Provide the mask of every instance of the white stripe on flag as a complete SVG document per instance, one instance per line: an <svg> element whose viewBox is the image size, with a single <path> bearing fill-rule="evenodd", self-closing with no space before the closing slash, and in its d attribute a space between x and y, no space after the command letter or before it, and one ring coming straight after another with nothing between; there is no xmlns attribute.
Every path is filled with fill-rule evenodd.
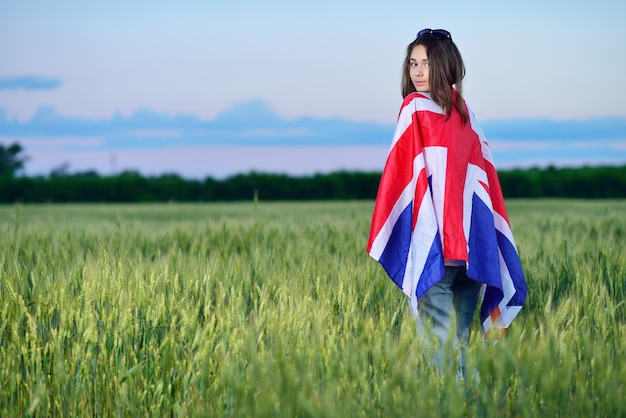
<svg viewBox="0 0 626 418"><path fill-rule="evenodd" d="M409 204L413 201L415 188L416 188L417 179L424 168L424 163L423 156L420 152L413 161L414 166L413 177L402 192L399 198L396 202L391 212L372 243L370 254L374 259L379 260L387 245L388 240L392 233L394 227L400 216Z"/></svg>
<svg viewBox="0 0 626 418"><path fill-rule="evenodd" d="M440 231L444 231L443 227L444 221L444 207L446 188L448 149L442 146L430 146L424 148L424 152L427 163L427 176L431 178L432 199L438 227ZM443 233L440 236L443 245Z"/></svg>
<svg viewBox="0 0 626 418"><path fill-rule="evenodd" d="M391 150L399 139L413 122L412 117L413 113L424 110L440 114L445 114L442 110L435 102L431 100L429 94L421 93L429 98L421 97L415 97L405 106L401 109L393 139L391 145Z"/></svg>

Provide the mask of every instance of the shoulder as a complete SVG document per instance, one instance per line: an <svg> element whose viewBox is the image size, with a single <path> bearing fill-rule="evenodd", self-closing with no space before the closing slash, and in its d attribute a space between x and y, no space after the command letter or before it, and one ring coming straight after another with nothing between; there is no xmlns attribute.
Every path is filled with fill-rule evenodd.
<svg viewBox="0 0 626 418"><path fill-rule="evenodd" d="M414 112L421 112L425 111L434 113L439 114L444 114L443 110L433 101L429 93L423 93L415 92L406 96L403 101L401 108L400 113L407 112L413 113Z"/></svg>
<svg viewBox="0 0 626 418"><path fill-rule="evenodd" d="M406 96L403 101L402 106L403 108L411 103L427 100L425 101L432 101L432 100L429 94L425 93L413 92Z"/></svg>

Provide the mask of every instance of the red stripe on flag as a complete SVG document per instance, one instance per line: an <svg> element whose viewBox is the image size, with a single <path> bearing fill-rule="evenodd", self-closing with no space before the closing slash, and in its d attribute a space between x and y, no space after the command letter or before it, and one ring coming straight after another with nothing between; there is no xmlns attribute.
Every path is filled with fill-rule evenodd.
<svg viewBox="0 0 626 418"><path fill-rule="evenodd" d="M494 310L490 313L490 317L492 322L492 324L500 317L501 313L500 309L496 306Z"/></svg>
<svg viewBox="0 0 626 418"><path fill-rule="evenodd" d="M412 225L413 232L418 219L418 214L423 200L426 195L429 186L426 171L425 169L422 169L418 177L415 191L414 200L413 214Z"/></svg>
<svg viewBox="0 0 626 418"><path fill-rule="evenodd" d="M376 200L376 204L372 219L371 230L367 248L368 253L370 250L374 240L379 233L401 195L413 177L414 140L411 132L412 126L411 124L394 145L389 154L380 182Z"/></svg>
<svg viewBox="0 0 626 418"><path fill-rule="evenodd" d="M503 335L506 330L506 327L496 327L496 322L501 315L501 310L497 305L496 308L490 313L491 325L485 334L484 338L487 340L492 340L496 341L500 339Z"/></svg>

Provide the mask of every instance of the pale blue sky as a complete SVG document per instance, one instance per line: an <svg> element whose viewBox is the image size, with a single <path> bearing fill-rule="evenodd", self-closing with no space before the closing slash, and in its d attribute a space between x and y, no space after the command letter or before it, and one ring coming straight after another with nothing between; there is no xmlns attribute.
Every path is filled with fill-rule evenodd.
<svg viewBox="0 0 626 418"><path fill-rule="evenodd" d="M0 143L17 140L26 145L31 172L45 172L66 161L77 171L93 167L103 172L131 168L150 173L168 170L191 176L220 175L249 170L311 172L338 169L381 169L389 141L384 127L393 127L401 99L399 89L400 68L406 46L421 27L449 29L466 62L465 96L481 123L523 119L532 123L547 119L560 123L591 118L600 127L609 116L615 128L610 137L595 137L595 154L578 139L564 147L562 138L544 139L540 146L532 136L498 144L498 138L490 138L497 164L502 166L607 162L626 163L626 82L622 73L626 65L626 1L530 1L510 3L494 1L383 2L377 1L322 1L302 3L287 1L187 1L181 2L133 1L83 2L62 0L55 2L40 1L0 2ZM263 122L239 134L256 138L256 143L202 141L202 135L185 136L189 126L171 125L178 114L210 124L225 112L240 113L251 107L260 110ZM341 121L345 140L328 136L317 145L311 138L336 126L328 121ZM349 151L327 150L328 158L313 159L298 146L313 146L321 156L331 140ZM257 152L276 131L282 140L276 154ZM303 117L319 122L307 144L297 142L305 134ZM150 123L137 124L137 112L152 113ZM121 121L132 128L132 135L110 128ZM75 130L82 122L102 130ZM378 132L377 138L364 137L361 131ZM58 130L46 124L54 119Z"/></svg>

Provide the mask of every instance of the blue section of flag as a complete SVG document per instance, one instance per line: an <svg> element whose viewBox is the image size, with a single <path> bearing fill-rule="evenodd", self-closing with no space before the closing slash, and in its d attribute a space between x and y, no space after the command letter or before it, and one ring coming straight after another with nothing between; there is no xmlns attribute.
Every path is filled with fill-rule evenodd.
<svg viewBox="0 0 626 418"><path fill-rule="evenodd" d="M428 255L427 259L416 288L415 296L419 299L427 290L444 277L445 273L443 258L443 249L439 232L437 232L434 239Z"/></svg>
<svg viewBox="0 0 626 418"><path fill-rule="evenodd" d="M468 241L469 250L468 257L469 257L467 273L468 277L485 284L501 288L500 263L493 214L488 206L474 193L472 200L472 208L470 229Z"/></svg>
<svg viewBox="0 0 626 418"><path fill-rule="evenodd" d="M402 212L395 224L379 261L391 279L401 288L403 283L411 240L412 230L412 219L413 205L411 202Z"/></svg>
<svg viewBox="0 0 626 418"><path fill-rule="evenodd" d="M527 288L519 256L513 243L509 241L505 235L498 231L497 232L497 239L500 251L510 274L513 282L515 286L516 292L508 303L507 306L522 306L527 297Z"/></svg>
<svg viewBox="0 0 626 418"><path fill-rule="evenodd" d="M482 323L489 317L493 310L497 307L499 303L503 298L504 294L501 288L487 286L485 292L481 306L480 313L480 319Z"/></svg>

